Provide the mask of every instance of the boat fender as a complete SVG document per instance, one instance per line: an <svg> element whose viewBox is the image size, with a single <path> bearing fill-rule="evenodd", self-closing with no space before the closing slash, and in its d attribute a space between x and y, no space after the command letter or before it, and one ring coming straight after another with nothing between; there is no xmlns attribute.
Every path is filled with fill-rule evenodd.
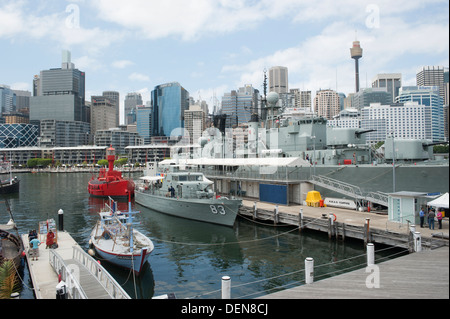
<svg viewBox="0 0 450 319"><path fill-rule="evenodd" d="M90 249L89 248L88 253L90 256L94 256L95 254L94 250L92 249Z"/></svg>

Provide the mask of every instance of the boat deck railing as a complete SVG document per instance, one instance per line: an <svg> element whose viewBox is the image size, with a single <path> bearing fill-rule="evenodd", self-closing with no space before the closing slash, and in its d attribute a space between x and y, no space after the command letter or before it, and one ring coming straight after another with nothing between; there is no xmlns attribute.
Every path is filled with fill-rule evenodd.
<svg viewBox="0 0 450 319"><path fill-rule="evenodd" d="M93 258L82 249L78 246L73 246L73 259L77 261L87 269L91 275L95 277L108 293L112 299L131 299L130 297L116 280L101 265Z"/></svg>
<svg viewBox="0 0 450 319"><path fill-rule="evenodd" d="M50 249L49 254L49 261L52 267L57 274L61 276L61 280L65 282L67 288L66 292L68 299L88 299L86 294L75 275L73 269L66 264L64 260L54 249Z"/></svg>
<svg viewBox="0 0 450 319"><path fill-rule="evenodd" d="M119 299L130 299L130 297L111 275L93 258L78 246L73 246L73 252L72 259L65 260L52 248L49 253L50 263L57 274L61 276L61 280L66 283L66 291L68 299L81 299L96 298Z"/></svg>

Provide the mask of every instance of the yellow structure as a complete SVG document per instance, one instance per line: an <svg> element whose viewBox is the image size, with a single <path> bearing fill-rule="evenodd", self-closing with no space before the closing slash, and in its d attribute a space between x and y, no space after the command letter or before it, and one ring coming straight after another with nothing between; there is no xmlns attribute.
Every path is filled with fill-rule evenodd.
<svg viewBox="0 0 450 319"><path fill-rule="evenodd" d="M307 197L306 200L307 206L318 207L322 207L323 205L323 201L319 192L315 191L311 191L307 193Z"/></svg>

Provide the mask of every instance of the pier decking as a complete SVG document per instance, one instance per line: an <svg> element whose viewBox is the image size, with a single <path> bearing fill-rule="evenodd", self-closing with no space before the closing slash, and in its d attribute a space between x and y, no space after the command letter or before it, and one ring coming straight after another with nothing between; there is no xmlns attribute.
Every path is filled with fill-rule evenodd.
<svg viewBox="0 0 450 319"><path fill-rule="evenodd" d="M372 270L367 272L365 268L300 286L260 297L262 299L422 299L449 299L449 247L442 247L437 249L421 251L377 264L375 260L375 266L378 267L379 287L374 286L375 281L371 278L376 274Z"/></svg>
<svg viewBox="0 0 450 319"><path fill-rule="evenodd" d="M55 249L45 248L45 240L40 239L42 243L39 248L39 255L38 260L33 261L29 253L29 243L27 234L22 235L22 239L24 243L30 276L33 284L36 299L56 299L56 287L61 279L55 269L59 269L59 275L63 274L62 279L67 281L72 291L71 296L74 299L127 299L131 298L127 294L107 272L103 267L96 262L93 258L86 254L71 236L66 231L57 231L57 238L58 248Z"/></svg>
<svg viewBox="0 0 450 319"><path fill-rule="evenodd" d="M261 202L256 202L256 213L254 207L255 201L247 200L243 200L243 205L238 213L247 218L269 222L276 224L284 224L298 226L304 229L310 229L328 233L329 236L342 239L349 238L359 239L364 241L408 248L412 244L411 239L411 231L408 225L388 220L388 216L374 212L361 212L353 210L331 207L313 207L301 205L295 205L287 206ZM421 228L416 224L416 231L420 233L422 245L426 249L449 245L449 223L448 219L443 219L443 229L436 228L432 230L427 227ZM334 213L335 220L331 224L329 215ZM303 219L299 216L302 210Z"/></svg>

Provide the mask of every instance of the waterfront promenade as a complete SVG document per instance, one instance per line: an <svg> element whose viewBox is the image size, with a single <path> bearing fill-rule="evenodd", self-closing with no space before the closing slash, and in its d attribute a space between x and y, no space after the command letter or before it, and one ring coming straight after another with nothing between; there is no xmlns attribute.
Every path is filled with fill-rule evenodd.
<svg viewBox="0 0 450 319"><path fill-rule="evenodd" d="M426 250L378 263L374 260L377 268L372 268L368 271L364 268L332 277L260 297L260 299L415 299L428 300L449 298L449 247L443 247L433 250ZM374 269L378 271L379 286L375 286L376 280L372 280L376 274Z"/></svg>
<svg viewBox="0 0 450 319"><path fill-rule="evenodd" d="M285 223L298 226L300 210L302 210L304 219L305 228L327 231L328 226L326 216L324 220L323 215L328 216L333 213L336 218L335 224L338 224L338 233L342 232L342 225L346 226L345 232L350 238L353 230L363 232L366 225L367 219L369 219L369 226L373 236L377 235L386 237L385 244L395 245L396 243L404 242L404 238L407 238L410 232L408 225L388 220L387 213L381 214L375 211L367 212L331 207L314 207L303 205L289 205L291 206L278 205L278 219L279 223ZM448 246L449 230L449 219L444 217L442 229L438 229L437 222L435 222L435 230L429 229L428 226L421 228L416 224L416 231L420 233L423 244L434 242L446 243ZM274 222L274 211L277 205L269 203L260 202L256 202L257 212L258 218L271 222ZM255 201L244 199L242 208L240 214L248 218L253 218L253 213ZM363 239L359 238L355 235L355 239ZM388 241L391 237L392 242ZM324 225L321 227L319 223Z"/></svg>

